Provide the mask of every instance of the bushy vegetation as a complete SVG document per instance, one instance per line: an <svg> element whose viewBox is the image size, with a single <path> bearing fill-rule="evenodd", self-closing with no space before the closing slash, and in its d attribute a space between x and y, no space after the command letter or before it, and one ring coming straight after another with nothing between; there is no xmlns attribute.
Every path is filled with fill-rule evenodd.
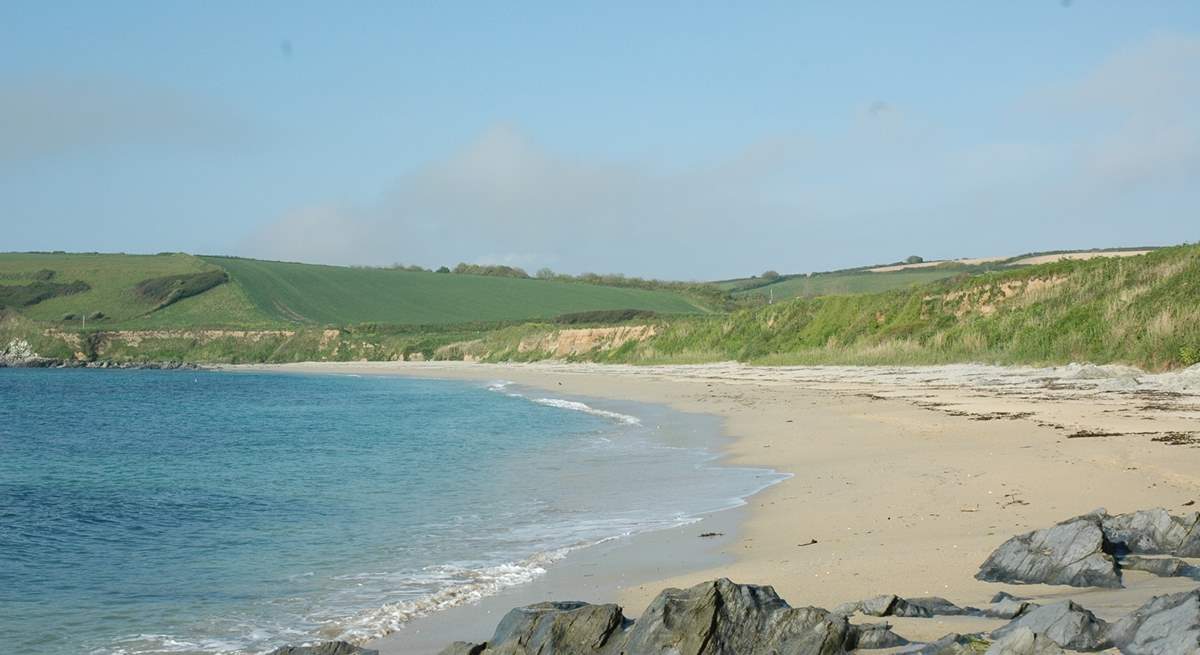
<svg viewBox="0 0 1200 655"><path fill-rule="evenodd" d="M457 274L517 278L529 278L530 276L524 269L502 265L489 265L458 263L451 272Z"/></svg>
<svg viewBox="0 0 1200 655"><path fill-rule="evenodd" d="M0 285L0 308L11 307L18 308L32 306L52 298L82 293L90 289L89 285L81 280L68 283L58 283L39 280L28 284L20 285Z"/></svg>
<svg viewBox="0 0 1200 655"><path fill-rule="evenodd" d="M135 293L144 300L155 304L154 309L160 309L186 298L198 295L228 281L228 274L223 270L215 269L201 272L166 276L148 279L138 283L134 288Z"/></svg>
<svg viewBox="0 0 1200 655"><path fill-rule="evenodd" d="M555 318L554 323L568 325L593 324L610 324L623 323L636 320L649 320L657 317L656 313L648 310L626 309L616 310L598 310L583 312L579 312L561 315Z"/></svg>

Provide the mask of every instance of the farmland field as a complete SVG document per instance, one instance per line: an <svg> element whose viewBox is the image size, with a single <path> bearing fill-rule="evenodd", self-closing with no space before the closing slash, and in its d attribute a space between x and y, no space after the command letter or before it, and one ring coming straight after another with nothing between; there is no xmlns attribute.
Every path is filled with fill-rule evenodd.
<svg viewBox="0 0 1200 655"><path fill-rule="evenodd" d="M906 270L879 273L863 271L789 277L773 284L735 292L735 295L755 295L766 297L772 293L775 301L799 297L874 293L923 284L961 274L965 271L958 268L935 268Z"/></svg>
<svg viewBox="0 0 1200 655"><path fill-rule="evenodd" d="M696 313L703 310L683 296L669 292L597 286L587 284L485 276L429 273L384 269L364 269L207 256L204 260L228 271L234 284L244 290L249 301L261 312L281 322L340 325L369 322L404 324L440 324L546 318L568 313L600 309L644 309L666 314Z"/></svg>

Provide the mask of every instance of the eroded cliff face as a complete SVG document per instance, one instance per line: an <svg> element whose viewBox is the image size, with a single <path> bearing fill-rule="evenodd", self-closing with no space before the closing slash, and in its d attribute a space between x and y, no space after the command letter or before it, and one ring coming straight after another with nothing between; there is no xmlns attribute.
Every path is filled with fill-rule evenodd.
<svg viewBox="0 0 1200 655"><path fill-rule="evenodd" d="M652 325L624 326L569 329L558 330L542 336L525 338L521 340L518 346L518 353L539 352L547 352L558 358L585 354L593 352L617 349L629 342L642 342L656 335L658 330Z"/></svg>
<svg viewBox="0 0 1200 655"><path fill-rule="evenodd" d="M614 350L632 342L642 342L655 336L659 331L655 325L626 325L607 327L560 329L539 332L522 337L517 342L496 340L487 335L481 338L428 346L420 335L403 339L384 334L358 333L351 329L180 329L95 331L86 333L49 328L37 330L38 352L57 361L89 362L186 361L199 363L321 361L398 361L457 360L570 358ZM29 350L35 358L39 354L22 339L20 351Z"/></svg>

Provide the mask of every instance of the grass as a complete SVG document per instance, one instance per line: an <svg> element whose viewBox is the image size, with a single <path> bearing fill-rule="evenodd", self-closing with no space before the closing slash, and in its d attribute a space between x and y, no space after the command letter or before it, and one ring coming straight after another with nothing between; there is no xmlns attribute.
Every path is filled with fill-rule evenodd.
<svg viewBox="0 0 1200 655"><path fill-rule="evenodd" d="M680 294L664 291L598 286L556 281L381 269L364 269L219 257L204 257L207 262L225 269L258 311L283 323L323 325L348 325L371 322L375 323L439 325L484 321L502 321L551 318L559 315L596 310L643 310L666 314L697 313L705 309Z"/></svg>
<svg viewBox="0 0 1200 655"><path fill-rule="evenodd" d="M868 294L916 286L963 274L965 269L948 267L944 268L914 269L889 272L856 272L821 274L812 276L787 277L771 284L734 292L734 296L758 296L766 299L771 293L776 301L799 297L812 297L829 295Z"/></svg>
<svg viewBox="0 0 1200 655"><path fill-rule="evenodd" d="M1068 261L938 281L924 287L871 294L802 298L727 316L665 322L659 334L618 358L633 363L732 359L767 364L927 364L970 361L1003 364L1058 364L1074 361L1130 363L1155 371L1189 365L1200 356L1200 245L1161 249L1140 257Z"/></svg>
<svg viewBox="0 0 1200 655"><path fill-rule="evenodd" d="M106 316L105 324L120 324L137 319L154 310L159 301L139 295L135 289L138 284L153 278L201 273L219 269L196 257L184 254L141 255L107 254L0 253L0 278L6 279L6 284L15 284L17 279L42 271L53 271L53 282L63 284L85 282L90 288L84 292L50 298L20 310L28 319L44 322L59 322L67 315L91 315L99 312Z"/></svg>

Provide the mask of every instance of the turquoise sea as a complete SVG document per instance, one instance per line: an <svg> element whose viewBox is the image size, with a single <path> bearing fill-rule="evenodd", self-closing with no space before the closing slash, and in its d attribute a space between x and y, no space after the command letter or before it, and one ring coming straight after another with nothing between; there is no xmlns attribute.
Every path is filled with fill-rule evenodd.
<svg viewBox="0 0 1200 655"><path fill-rule="evenodd" d="M560 397L495 381L491 384L402 378L188 371L0 370L0 644L24 654L258 653L286 643L333 638L366 639L403 626L411 617L464 603L534 579L579 547L635 533L679 525L703 513L731 506L779 478L773 472L717 466L713 458L719 439L715 421L649 406Z"/></svg>

